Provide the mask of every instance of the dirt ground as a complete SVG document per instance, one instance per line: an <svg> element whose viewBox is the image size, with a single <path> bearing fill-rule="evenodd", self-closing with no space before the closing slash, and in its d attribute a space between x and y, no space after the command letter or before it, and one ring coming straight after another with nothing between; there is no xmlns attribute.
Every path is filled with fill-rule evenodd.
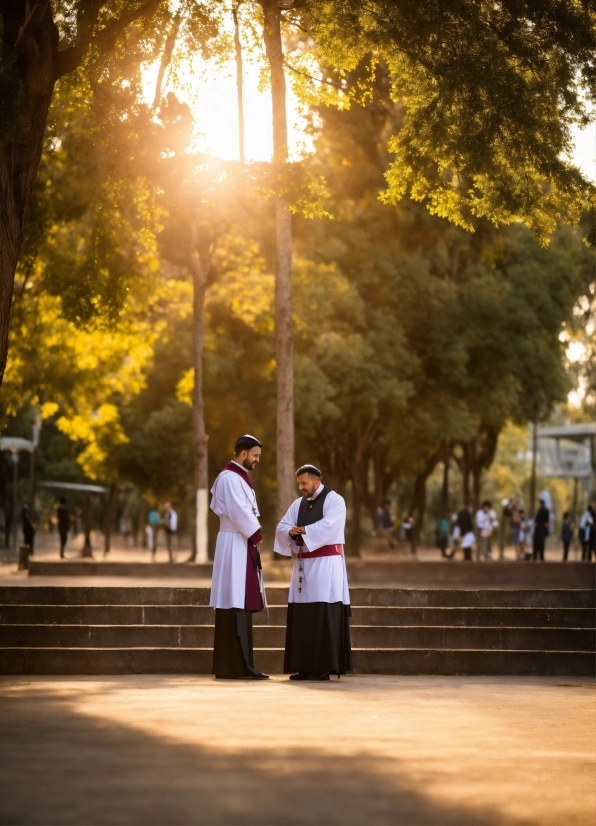
<svg viewBox="0 0 596 826"><path fill-rule="evenodd" d="M282 676L263 683L216 681L210 677L145 675L118 677L0 677L0 821L4 824L316 824L540 824L593 826L596 821L594 685L572 678L352 676L324 684L291 683Z"/></svg>

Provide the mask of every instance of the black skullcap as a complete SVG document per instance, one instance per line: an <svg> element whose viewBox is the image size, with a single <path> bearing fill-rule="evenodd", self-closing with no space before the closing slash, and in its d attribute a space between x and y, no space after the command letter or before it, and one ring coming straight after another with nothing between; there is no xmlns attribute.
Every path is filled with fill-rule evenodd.
<svg viewBox="0 0 596 826"><path fill-rule="evenodd" d="M249 450L254 447L262 447L260 441L253 436L249 434L245 434L238 439L235 444L235 453L237 454L243 450Z"/></svg>
<svg viewBox="0 0 596 826"><path fill-rule="evenodd" d="M322 477L322 473L318 468L313 465L309 464L305 464L298 469L295 474L297 478L298 476L306 473L317 476L320 480Z"/></svg>

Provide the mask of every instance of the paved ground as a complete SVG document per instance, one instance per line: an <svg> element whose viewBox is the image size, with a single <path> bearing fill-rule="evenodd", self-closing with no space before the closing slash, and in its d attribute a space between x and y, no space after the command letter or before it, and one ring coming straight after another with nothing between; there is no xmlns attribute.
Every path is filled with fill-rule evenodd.
<svg viewBox="0 0 596 826"><path fill-rule="evenodd" d="M294 684L279 676L267 683L218 682L206 677L172 676L134 676L100 678L0 678L0 822L7 824L395 824L540 824L593 826L595 819L595 731L594 686L572 678L471 678L355 676L325 684Z"/></svg>

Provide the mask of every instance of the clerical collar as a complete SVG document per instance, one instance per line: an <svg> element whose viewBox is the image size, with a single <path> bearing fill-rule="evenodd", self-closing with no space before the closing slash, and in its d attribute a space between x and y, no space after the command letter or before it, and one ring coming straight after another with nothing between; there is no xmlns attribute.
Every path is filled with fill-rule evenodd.
<svg viewBox="0 0 596 826"><path fill-rule="evenodd" d="M322 482L319 487L311 497L307 497L307 501L314 501L319 495L323 490L324 486Z"/></svg>
<svg viewBox="0 0 596 826"><path fill-rule="evenodd" d="M230 460L232 461L230 462L234 464L239 468L245 473L247 473L247 470L240 464L234 460Z"/></svg>

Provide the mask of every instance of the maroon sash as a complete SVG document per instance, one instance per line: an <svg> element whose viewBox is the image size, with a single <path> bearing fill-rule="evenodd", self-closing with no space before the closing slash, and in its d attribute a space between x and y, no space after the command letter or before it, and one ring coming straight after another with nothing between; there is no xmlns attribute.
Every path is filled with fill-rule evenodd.
<svg viewBox="0 0 596 826"><path fill-rule="evenodd" d="M339 544L332 545L325 545L311 552L307 552L303 550L301 546L298 553L298 558L305 559L309 559L333 556L341 556L343 553L343 545Z"/></svg>

